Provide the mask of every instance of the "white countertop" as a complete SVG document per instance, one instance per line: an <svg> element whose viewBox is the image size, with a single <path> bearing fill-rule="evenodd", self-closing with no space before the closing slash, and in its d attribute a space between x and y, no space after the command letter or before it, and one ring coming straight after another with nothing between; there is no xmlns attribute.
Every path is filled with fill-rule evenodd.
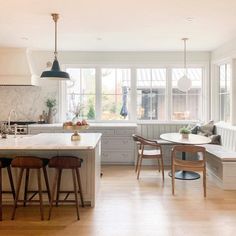
<svg viewBox="0 0 236 236"><path fill-rule="evenodd" d="M71 141L71 133L42 133L35 135L25 135L14 137L9 135L7 139L0 138L0 150L79 150L94 149L99 141L102 134L98 133L80 133L81 139L80 141Z"/></svg>
<svg viewBox="0 0 236 236"><path fill-rule="evenodd" d="M90 127L90 128L97 127L95 128L110 127L121 127L119 128L124 127L124 128L131 127L137 127L137 124L135 123L89 123ZM31 128L63 128L63 124L61 123L57 123L53 124L32 124L28 125L30 129Z"/></svg>

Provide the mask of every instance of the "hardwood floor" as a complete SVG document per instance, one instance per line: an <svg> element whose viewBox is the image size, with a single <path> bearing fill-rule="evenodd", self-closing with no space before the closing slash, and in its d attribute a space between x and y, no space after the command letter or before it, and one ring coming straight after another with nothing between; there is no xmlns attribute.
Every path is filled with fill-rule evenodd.
<svg viewBox="0 0 236 236"><path fill-rule="evenodd" d="M0 222L0 235L3 236L23 235L22 236L34 235L85 236L114 236L165 235L221 235L219 236L235 235L236 227L236 191L224 191L215 186L211 181L207 180L207 199L203 197L202 179L193 181L186 181L176 180L176 196L171 196L171 179L165 171L165 183L163 185L161 174L148 168L141 172L140 179L141 180L137 181L133 166L104 166L101 188L95 208L80 208L81 221L76 221L76 213L74 207L70 206L54 207L51 221L40 221L39 207L32 206L24 208L17 209L16 220L11 222L10 218L12 207L4 207L4 221ZM48 207L45 207L45 215L48 214Z"/></svg>

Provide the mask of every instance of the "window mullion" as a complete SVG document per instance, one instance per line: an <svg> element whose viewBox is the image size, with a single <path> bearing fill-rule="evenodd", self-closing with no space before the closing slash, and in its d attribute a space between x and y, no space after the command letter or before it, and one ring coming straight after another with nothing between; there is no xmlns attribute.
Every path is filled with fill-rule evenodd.
<svg viewBox="0 0 236 236"><path fill-rule="evenodd" d="M150 73L151 84L150 85L150 117L151 115L150 120L154 119L153 118L153 108L152 99L153 95L152 92L153 90L152 85L153 73L152 75L152 70L151 68L149 73Z"/></svg>
<svg viewBox="0 0 236 236"><path fill-rule="evenodd" d="M167 120L171 120L172 108L172 74L171 76L172 71L171 68L168 67L166 73L166 85L165 100L167 102L165 102L167 110L166 108L166 118Z"/></svg>
<svg viewBox="0 0 236 236"><path fill-rule="evenodd" d="M131 121L136 121L137 119L137 72L136 68L131 68L131 82L130 99L130 105L129 114Z"/></svg>
<svg viewBox="0 0 236 236"><path fill-rule="evenodd" d="M101 120L102 101L102 86L101 69L102 68L98 67L96 68L95 79L95 106L96 116L96 120Z"/></svg>

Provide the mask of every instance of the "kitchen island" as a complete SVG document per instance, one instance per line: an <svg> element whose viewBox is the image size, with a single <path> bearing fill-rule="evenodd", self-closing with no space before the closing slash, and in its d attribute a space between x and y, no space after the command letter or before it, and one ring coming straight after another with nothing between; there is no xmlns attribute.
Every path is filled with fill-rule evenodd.
<svg viewBox="0 0 236 236"><path fill-rule="evenodd" d="M101 154L101 161L103 165L110 164L117 164L134 165L135 160L136 156L136 147L131 135L136 133L137 125L136 123L126 123L122 122L118 123L109 122L105 123L95 122L97 123L89 123L89 129L82 130L81 132L86 133L102 133L102 137L101 141L102 145ZM71 133L71 130L64 129L62 123L55 124L32 124L28 126L28 134L51 133Z"/></svg>
<svg viewBox="0 0 236 236"><path fill-rule="evenodd" d="M83 161L80 173L81 173L82 187L85 203L87 205L94 206L95 204L96 194L99 188L101 168L101 133L85 133L81 134L81 141L71 141L71 134L67 133L43 133L35 135L15 136L10 136L6 139L0 139L0 156L9 155L23 156L32 155L44 158L49 158L55 156L77 156L84 160ZM70 172L66 170L61 181L61 190L69 190L73 189ZM36 177L33 173L30 177L29 190L37 190ZM53 180L54 170L49 168L48 171L50 183ZM16 182L17 170L13 168L14 178ZM4 180L5 176L3 176L3 188L5 188L5 184L9 182ZM6 188L10 188L7 185Z"/></svg>

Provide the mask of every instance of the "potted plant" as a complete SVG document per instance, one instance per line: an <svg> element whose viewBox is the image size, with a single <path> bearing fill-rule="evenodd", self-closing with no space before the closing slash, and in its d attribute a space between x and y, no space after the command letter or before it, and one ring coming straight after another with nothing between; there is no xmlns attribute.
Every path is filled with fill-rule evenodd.
<svg viewBox="0 0 236 236"><path fill-rule="evenodd" d="M187 127L182 127L179 131L179 132L182 136L182 139L188 139L189 138L189 134L191 133L190 129Z"/></svg>
<svg viewBox="0 0 236 236"><path fill-rule="evenodd" d="M51 124L52 122L53 124L53 117L56 113L56 108L54 108L56 105L56 99L47 99L46 101L46 105L48 108L48 112L47 123Z"/></svg>

